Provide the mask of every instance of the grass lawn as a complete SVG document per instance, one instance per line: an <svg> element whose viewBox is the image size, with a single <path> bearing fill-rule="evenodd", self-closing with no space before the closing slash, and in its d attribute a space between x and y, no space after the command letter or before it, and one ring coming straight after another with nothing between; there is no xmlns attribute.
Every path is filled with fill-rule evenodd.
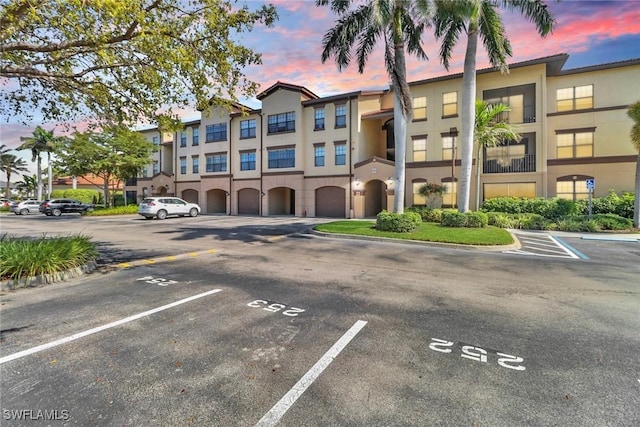
<svg viewBox="0 0 640 427"><path fill-rule="evenodd" d="M514 242L509 232L501 228L490 226L483 228L463 228L443 227L436 223L422 223L420 227L413 232L409 233L381 232L375 229L375 222L363 220L351 220L347 221L337 221L329 223L317 225L315 229L322 232L381 237L400 239L472 245L507 245Z"/></svg>

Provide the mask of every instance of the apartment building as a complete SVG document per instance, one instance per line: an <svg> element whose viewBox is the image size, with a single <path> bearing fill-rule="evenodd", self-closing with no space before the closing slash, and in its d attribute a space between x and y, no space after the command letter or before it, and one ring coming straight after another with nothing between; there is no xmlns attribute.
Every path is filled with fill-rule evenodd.
<svg viewBox="0 0 640 427"><path fill-rule="evenodd" d="M137 179L128 182L129 196L175 195L200 204L204 213L239 215L282 215L351 218L371 217L393 205L395 152L393 108L394 99L391 90L357 91L322 98L304 87L289 83L278 82L257 95L262 107L256 110L234 102L230 110L213 106L202 112L200 120L184 123L184 129L176 134L161 134L157 128L140 131L159 148L150 164ZM511 110L501 118L513 124L522 136L520 140L474 152L471 207L475 208L488 198L504 196L584 198L588 196L587 180L595 180L594 196L604 196L609 190L634 191L636 154L630 140L631 120L625 115L629 105L640 99L640 59L567 70L562 69L569 55L561 54L510 65L510 73L505 75L492 69L478 70L476 99L509 104ZM426 182L438 183L447 189L443 197L429 202L436 206L456 206L460 161L459 138L462 74L450 75L412 82L413 116L407 127L405 207L428 203L417 191Z"/></svg>

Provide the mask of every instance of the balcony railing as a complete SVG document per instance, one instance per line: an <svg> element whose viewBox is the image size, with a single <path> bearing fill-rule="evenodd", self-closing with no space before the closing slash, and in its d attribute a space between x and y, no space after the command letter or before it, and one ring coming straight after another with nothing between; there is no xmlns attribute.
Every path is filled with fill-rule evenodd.
<svg viewBox="0 0 640 427"><path fill-rule="evenodd" d="M483 173L489 174L492 173L511 173L534 172L536 171L536 154L524 154L526 155L503 156L496 158L490 158L485 160L483 166Z"/></svg>

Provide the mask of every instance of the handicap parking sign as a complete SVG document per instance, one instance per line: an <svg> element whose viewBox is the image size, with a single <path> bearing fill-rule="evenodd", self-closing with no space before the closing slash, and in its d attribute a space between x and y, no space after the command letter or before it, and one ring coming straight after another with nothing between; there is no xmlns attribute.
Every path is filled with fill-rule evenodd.
<svg viewBox="0 0 640 427"><path fill-rule="evenodd" d="M595 188L595 179L586 179L586 186L588 190L594 190Z"/></svg>

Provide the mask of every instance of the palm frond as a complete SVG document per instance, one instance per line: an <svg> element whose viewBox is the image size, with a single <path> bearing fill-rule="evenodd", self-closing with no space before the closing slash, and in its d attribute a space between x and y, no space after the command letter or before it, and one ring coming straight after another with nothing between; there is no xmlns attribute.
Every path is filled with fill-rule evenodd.
<svg viewBox="0 0 640 427"><path fill-rule="evenodd" d="M501 0L501 4L505 9L518 11L522 14L531 22L535 24L539 34L544 37L553 31L556 22L551 13L544 2L540 0Z"/></svg>
<svg viewBox="0 0 640 427"><path fill-rule="evenodd" d="M505 28L501 17L493 3L486 1L482 1L481 4L479 24L480 28L479 34L487 51L492 66L499 69L503 73L508 73L507 57L512 55L510 43L505 34Z"/></svg>

